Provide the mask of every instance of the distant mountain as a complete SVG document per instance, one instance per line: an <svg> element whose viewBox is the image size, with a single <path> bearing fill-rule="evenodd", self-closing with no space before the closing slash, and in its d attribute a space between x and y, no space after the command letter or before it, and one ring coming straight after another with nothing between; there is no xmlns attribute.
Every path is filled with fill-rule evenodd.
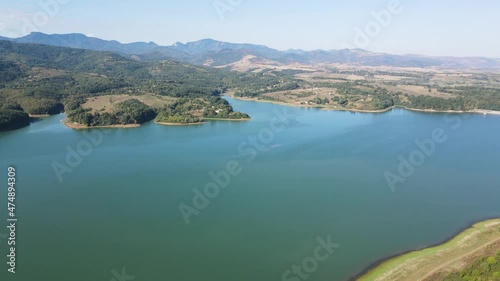
<svg viewBox="0 0 500 281"><path fill-rule="evenodd" d="M356 65L406 67L435 67L453 69L483 69L500 70L500 59L473 57L460 58L454 57L433 57L414 55L395 55L371 52L359 49L329 50L316 50L312 51L296 50L279 51L262 45L230 43L207 39L186 43L176 43L171 46L161 46L153 42L148 43L140 42L123 44L117 41L110 41L86 36L82 34L57 34L51 35L35 32L24 37L12 39L0 37L0 40L8 40L20 43L31 43L74 48L114 52L140 60L153 61L171 59L199 65L222 66L237 62L249 56L259 59L283 64L294 63L314 64L321 63L340 63Z"/></svg>
<svg viewBox="0 0 500 281"><path fill-rule="evenodd" d="M85 35L76 33L72 34L59 35L59 34L50 35L38 32L34 32L24 37L18 38L12 40L18 43L31 43L49 45L54 46L87 49L99 51L109 51L127 54L138 54L150 52L159 47L158 45L152 42L148 43L139 42L137 43L123 44L117 41L108 41L96 38L88 37Z"/></svg>
<svg viewBox="0 0 500 281"><path fill-rule="evenodd" d="M265 46L249 44L240 44L230 43L218 41L211 39L204 39L201 40L184 44L179 42L173 45L172 47L178 50L194 55L200 55L213 52L218 52L228 50L250 50L271 56L279 56L280 52Z"/></svg>

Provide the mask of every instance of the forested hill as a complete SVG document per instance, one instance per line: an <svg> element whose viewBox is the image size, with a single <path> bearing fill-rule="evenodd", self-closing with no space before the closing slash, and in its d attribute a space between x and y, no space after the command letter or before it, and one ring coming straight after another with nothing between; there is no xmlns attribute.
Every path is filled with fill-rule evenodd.
<svg viewBox="0 0 500 281"><path fill-rule="evenodd" d="M267 74L242 73L191 65L174 61L139 62L114 53L32 44L24 44L7 41L0 41L0 114L0 131L26 124L26 115L21 113L36 114L55 114L64 110L68 113L75 110L79 114L69 114L79 121L86 120L86 125L112 125L118 122L150 121L143 118L122 118L116 114L125 114L125 109L138 104L131 102L117 108L115 112L108 112L111 116L102 124L102 120L96 122L102 114L84 110L81 106L89 97L126 94L131 96L154 95L161 97L196 99L204 99L207 104L222 104L218 101L208 101L213 97L220 99L219 95L228 88L257 91L286 89L297 87L292 77L282 73ZM144 107L148 112L151 108L157 113L163 110L162 105L151 104ZM233 115L232 108L223 110L228 117L246 115ZM184 115L183 119L191 119L188 112L175 113ZM150 120L156 115L148 114ZM145 112L138 112L139 116Z"/></svg>
<svg viewBox="0 0 500 281"><path fill-rule="evenodd" d="M54 46L87 49L98 51L108 51L126 54L138 54L148 52L152 52L160 46L152 42L146 43L147 42L142 42L123 44L117 41L112 40L110 41L92 37L89 37L83 34L76 33L66 34L53 34L51 35L38 32L33 32L23 37L9 40L19 43L31 43L49 45Z"/></svg>
<svg viewBox="0 0 500 281"><path fill-rule="evenodd" d="M35 44L22 44L5 41L0 41L0 61L15 62L24 67L41 67L45 68L81 72L90 72L105 75L112 75L116 78L150 78L145 63L137 62L111 52L100 52L88 50Z"/></svg>

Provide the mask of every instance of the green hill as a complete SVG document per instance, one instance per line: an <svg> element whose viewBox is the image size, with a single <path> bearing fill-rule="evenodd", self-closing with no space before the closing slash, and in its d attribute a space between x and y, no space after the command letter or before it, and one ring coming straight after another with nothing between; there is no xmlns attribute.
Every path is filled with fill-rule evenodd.
<svg viewBox="0 0 500 281"><path fill-rule="evenodd" d="M196 66L174 61L140 62L113 53L33 44L22 44L9 41L0 41L0 104L10 104L29 114L56 114L64 110L73 122L88 121L88 118L99 120L88 110L84 110L81 106L89 97L126 94L132 96L153 95L192 99L201 98L206 100L206 104L210 104L209 99L213 97L220 99L219 95L229 88L243 90L259 91L266 89L278 88L294 80L290 76L232 72L227 70ZM126 111L122 108L113 113L115 118L106 118L105 123L110 124L116 124L141 123L144 119L122 118ZM244 114L234 114L231 107L224 111L227 116L248 116ZM100 122L83 122L87 124L99 124ZM9 111L3 115L14 114Z"/></svg>

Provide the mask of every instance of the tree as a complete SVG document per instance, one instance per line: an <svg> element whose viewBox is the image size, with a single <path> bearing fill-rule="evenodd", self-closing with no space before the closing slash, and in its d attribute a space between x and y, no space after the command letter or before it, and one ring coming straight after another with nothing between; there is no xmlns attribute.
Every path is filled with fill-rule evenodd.
<svg viewBox="0 0 500 281"><path fill-rule="evenodd" d="M29 125L30 123L30 118L28 114L24 112L18 110L6 109L0 109L0 131L3 131L12 130L24 127Z"/></svg>

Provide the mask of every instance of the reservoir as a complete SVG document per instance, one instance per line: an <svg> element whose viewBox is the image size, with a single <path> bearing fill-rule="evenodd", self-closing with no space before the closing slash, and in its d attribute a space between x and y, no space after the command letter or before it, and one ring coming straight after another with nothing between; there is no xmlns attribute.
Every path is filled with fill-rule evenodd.
<svg viewBox="0 0 500 281"><path fill-rule="evenodd" d="M397 109L381 114L328 111L238 100L227 98L236 110L248 113L253 119L247 122L212 121L200 126L162 126L151 122L137 128L115 129L71 130L60 122L66 117L61 114L38 121L25 128L0 134L0 222L1 280L20 280L82 281L95 280L188 281L347 280L380 259L409 250L418 249L442 242L476 221L500 216L500 115L425 113ZM7 176L9 165L16 168L16 209L18 220L16 230L16 275L7 272L7 223Z"/></svg>

